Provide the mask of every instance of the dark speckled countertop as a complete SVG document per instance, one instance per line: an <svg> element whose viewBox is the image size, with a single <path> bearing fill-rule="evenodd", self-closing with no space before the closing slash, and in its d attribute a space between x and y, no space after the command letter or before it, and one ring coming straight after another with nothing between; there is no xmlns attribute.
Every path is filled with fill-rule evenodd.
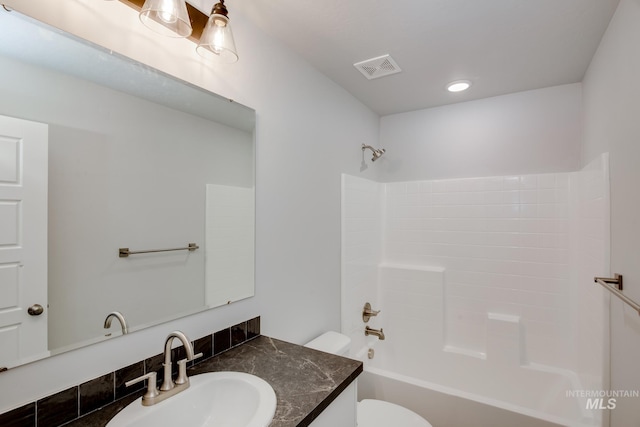
<svg viewBox="0 0 640 427"><path fill-rule="evenodd" d="M199 364L189 370L189 375L219 371L234 371L250 373L267 381L273 388L277 397L277 406L271 427L304 427L309 425L345 388L353 382L362 371L362 362L322 352L264 336L260 336ZM141 394L136 394L109 405L65 426L71 427L104 427L113 416Z"/></svg>

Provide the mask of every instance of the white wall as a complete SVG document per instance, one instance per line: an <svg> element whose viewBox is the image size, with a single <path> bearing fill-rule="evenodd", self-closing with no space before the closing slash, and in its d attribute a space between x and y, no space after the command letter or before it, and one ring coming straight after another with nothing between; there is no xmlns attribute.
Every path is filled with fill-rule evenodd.
<svg viewBox="0 0 640 427"><path fill-rule="evenodd" d="M622 0L587 71L584 81L584 142L581 163L586 164L598 154L606 151L610 152L611 186L611 273L623 273L625 281L625 293L640 302L640 265L638 261L640 234L638 223L640 208L640 192L637 187L640 180L640 80L640 55L637 50L640 45L640 0ZM637 363L640 358L640 316L613 296L611 300L611 389L640 390L640 370ZM640 407L638 398L618 399L616 410L611 411L612 427L640 426Z"/></svg>
<svg viewBox="0 0 640 427"><path fill-rule="evenodd" d="M230 15L241 60L236 64L223 66L205 65L193 50L194 44L190 41L159 38L141 26L135 12L118 2L65 0L57 2L41 0L27 2L12 0L5 3L40 19L251 107L257 110L256 182L257 223L256 228L256 297L118 339L54 357L0 374L1 412L160 352L164 338L169 331L179 328L193 338L258 315L262 316L262 333L295 342L302 343L323 331L340 328L340 173L344 172L359 175L362 156L360 143L377 144L378 117L349 94L256 28L230 6ZM362 175L370 176L375 169L371 168Z"/></svg>
<svg viewBox="0 0 640 427"><path fill-rule="evenodd" d="M341 287L342 291L341 308L341 332L351 337L350 356L360 359L364 356L357 353L366 347L366 343L378 339L372 336L365 338L362 314L364 303L369 302L374 310L380 310L380 301L378 289L378 269L382 259L383 237L383 219L384 185L370 180L343 174L342 179L342 262ZM379 328L375 317L370 319L369 326L373 328Z"/></svg>
<svg viewBox="0 0 640 427"><path fill-rule="evenodd" d="M384 166L379 180L385 182L450 178L475 177L575 171L579 169L581 126L581 85L577 83L517 93L474 101L382 117L380 128L380 144L388 151L378 163Z"/></svg>
<svg viewBox="0 0 640 427"><path fill-rule="evenodd" d="M208 306L215 307L252 296L255 291L255 189L236 186L206 184L206 234L205 238L207 254L205 264L205 301Z"/></svg>

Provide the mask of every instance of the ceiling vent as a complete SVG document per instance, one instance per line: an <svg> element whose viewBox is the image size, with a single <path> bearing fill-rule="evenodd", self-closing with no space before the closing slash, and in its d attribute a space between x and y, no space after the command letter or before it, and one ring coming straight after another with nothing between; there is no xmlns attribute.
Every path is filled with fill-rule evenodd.
<svg viewBox="0 0 640 427"><path fill-rule="evenodd" d="M359 62L353 65L369 80L401 72L400 68L390 55L384 55L382 56Z"/></svg>

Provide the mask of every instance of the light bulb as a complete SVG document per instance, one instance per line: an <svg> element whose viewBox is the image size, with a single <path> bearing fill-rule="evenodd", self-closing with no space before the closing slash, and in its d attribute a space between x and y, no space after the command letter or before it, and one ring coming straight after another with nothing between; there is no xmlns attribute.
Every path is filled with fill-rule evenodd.
<svg viewBox="0 0 640 427"><path fill-rule="evenodd" d="M230 26L228 17L214 12L210 17L204 30L196 50L202 57L210 57L213 53L213 57L221 62L232 63L238 60L234 41Z"/></svg>
<svg viewBox="0 0 640 427"><path fill-rule="evenodd" d="M139 16L142 23L149 28L158 33L166 36L175 37L187 37L191 34L192 30L186 4L184 0L146 0L140 12Z"/></svg>
<svg viewBox="0 0 640 427"><path fill-rule="evenodd" d="M177 19L177 14L173 6L173 2L169 0L163 0L161 8L158 14L159 19L168 24L176 23Z"/></svg>

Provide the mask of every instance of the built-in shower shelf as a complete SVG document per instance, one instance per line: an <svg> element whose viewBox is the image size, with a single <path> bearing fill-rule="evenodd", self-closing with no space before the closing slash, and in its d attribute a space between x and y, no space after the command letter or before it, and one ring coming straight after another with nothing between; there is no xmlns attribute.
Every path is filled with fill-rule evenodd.
<svg viewBox="0 0 640 427"><path fill-rule="evenodd" d="M466 356L475 358L483 360L486 360L487 356L488 355L484 352L458 347L450 345L445 345L442 350L445 352L460 354Z"/></svg>

